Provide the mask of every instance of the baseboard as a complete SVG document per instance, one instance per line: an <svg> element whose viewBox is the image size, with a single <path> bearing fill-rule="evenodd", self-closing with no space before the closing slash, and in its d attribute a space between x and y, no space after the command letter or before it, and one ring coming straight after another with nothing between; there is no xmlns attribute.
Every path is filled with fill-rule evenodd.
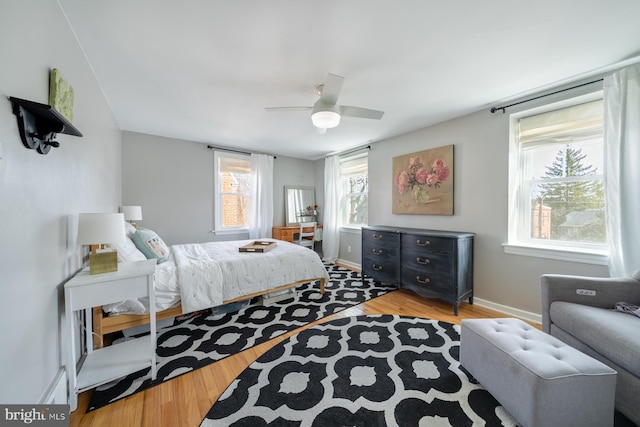
<svg viewBox="0 0 640 427"><path fill-rule="evenodd" d="M520 319L539 324L543 323L542 322L541 315L511 307L475 297L474 296L473 301L474 305L476 305L506 314L510 316L520 318Z"/></svg>
<svg viewBox="0 0 640 427"><path fill-rule="evenodd" d="M336 263L341 264L349 268L351 268L355 270L361 271L361 265L348 261L342 259L338 259L336 262Z"/></svg>
<svg viewBox="0 0 640 427"><path fill-rule="evenodd" d="M61 368L56 374L51 383L45 392L40 402L42 404L67 404L67 387L66 372L64 368Z"/></svg>

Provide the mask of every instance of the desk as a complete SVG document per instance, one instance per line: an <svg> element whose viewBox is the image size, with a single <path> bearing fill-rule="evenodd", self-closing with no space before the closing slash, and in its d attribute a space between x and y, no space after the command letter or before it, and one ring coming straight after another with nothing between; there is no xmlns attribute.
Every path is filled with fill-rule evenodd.
<svg viewBox="0 0 640 427"><path fill-rule="evenodd" d="M272 237L275 239L281 240L293 243L294 241L294 234L297 234L299 231L299 227L297 224L292 226L276 226L272 227ZM316 230L315 241L322 241L322 225L318 224Z"/></svg>
<svg viewBox="0 0 640 427"><path fill-rule="evenodd" d="M64 285L65 299L65 315L67 327L67 367L69 402L71 412L77 408L77 394L144 368L150 365L152 378L156 379L156 342L154 274L155 274L156 259L118 264L118 271L89 275L88 268L81 271ZM145 296L149 296L150 310L150 335L95 350L93 348L91 317L91 308L102 305ZM77 370L75 317L74 313L79 310L86 310L86 353L81 350L83 362Z"/></svg>

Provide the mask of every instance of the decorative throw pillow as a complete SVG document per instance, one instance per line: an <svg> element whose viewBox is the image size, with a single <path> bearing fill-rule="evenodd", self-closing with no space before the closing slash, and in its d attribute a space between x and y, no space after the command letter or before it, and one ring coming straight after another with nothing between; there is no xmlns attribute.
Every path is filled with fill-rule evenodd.
<svg viewBox="0 0 640 427"><path fill-rule="evenodd" d="M149 259L156 258L158 264L167 260L169 256L169 248L161 238L154 231L140 227L133 236L132 241L141 252Z"/></svg>
<svg viewBox="0 0 640 427"><path fill-rule="evenodd" d="M131 239L127 237L125 241L120 243L112 243L108 245L113 248L117 251L117 260L119 263L124 262L139 261L147 259L145 255L138 249Z"/></svg>

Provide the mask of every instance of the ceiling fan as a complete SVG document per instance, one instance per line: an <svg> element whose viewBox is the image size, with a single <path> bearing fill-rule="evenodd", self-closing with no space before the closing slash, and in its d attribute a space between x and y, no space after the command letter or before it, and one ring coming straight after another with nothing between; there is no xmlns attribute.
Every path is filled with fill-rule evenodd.
<svg viewBox="0 0 640 427"><path fill-rule="evenodd" d="M380 120L385 112L376 110L352 106L338 105L337 101L345 78L343 77L329 73L324 84L318 85L316 89L320 98L315 103L312 107L268 107L265 109L269 111L290 110L312 110L311 119L314 126L318 129L320 133L324 133L327 129L337 127L342 116L372 119Z"/></svg>

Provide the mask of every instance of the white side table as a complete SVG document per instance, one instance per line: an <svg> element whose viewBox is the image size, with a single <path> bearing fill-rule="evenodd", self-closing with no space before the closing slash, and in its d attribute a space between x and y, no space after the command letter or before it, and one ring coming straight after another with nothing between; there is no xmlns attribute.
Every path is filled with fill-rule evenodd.
<svg viewBox="0 0 640 427"><path fill-rule="evenodd" d="M89 275L88 268L81 271L64 285L65 293L65 314L67 326L67 369L70 410L74 411L77 407L77 394L126 375L151 366L152 379L155 380L157 372L156 363L156 321L154 279L156 259L118 264L118 271L99 274ZM91 307L147 296L149 297L150 314L150 335L99 349L93 350L91 315ZM79 370L76 356L76 333L73 319L77 310L85 310L86 353L83 352Z"/></svg>

